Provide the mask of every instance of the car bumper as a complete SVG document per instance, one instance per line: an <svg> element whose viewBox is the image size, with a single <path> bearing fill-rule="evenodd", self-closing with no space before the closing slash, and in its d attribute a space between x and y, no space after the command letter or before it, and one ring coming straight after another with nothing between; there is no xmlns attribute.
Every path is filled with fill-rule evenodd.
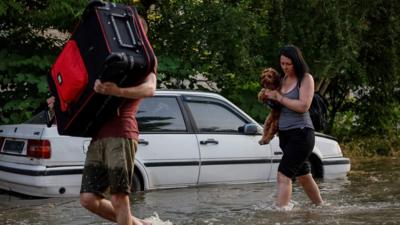
<svg viewBox="0 0 400 225"><path fill-rule="evenodd" d="M0 189L27 195L41 197L73 197L79 195L82 173L82 166L58 167L54 167L50 168L42 166L19 165L18 169L17 167L8 165L0 164Z"/></svg>
<svg viewBox="0 0 400 225"><path fill-rule="evenodd" d="M347 175L351 168L350 160L349 158L341 157L337 157L333 158L327 158L323 160L322 165L323 163L324 177L326 179L330 179L345 178Z"/></svg>

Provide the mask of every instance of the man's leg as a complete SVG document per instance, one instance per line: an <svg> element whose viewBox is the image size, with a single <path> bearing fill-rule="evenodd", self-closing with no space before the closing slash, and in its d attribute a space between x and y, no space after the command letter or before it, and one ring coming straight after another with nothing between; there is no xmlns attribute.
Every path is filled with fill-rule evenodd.
<svg viewBox="0 0 400 225"><path fill-rule="evenodd" d="M298 181L303 188L309 198L314 204L318 205L322 205L323 203L322 196L321 198L320 192L318 186L314 180L311 174L311 173L305 175L297 177Z"/></svg>
<svg viewBox="0 0 400 225"><path fill-rule="evenodd" d="M115 211L110 201L104 198L92 193L81 193L80 196L80 202L83 207L105 219L115 222L116 222L115 215Z"/></svg>
<svg viewBox="0 0 400 225"><path fill-rule="evenodd" d="M115 194L111 195L111 203L114 209L116 218L116 221L118 225L128 225L132 224L132 218L129 201L129 195L124 193L117 193L119 194ZM134 221L133 224L142 224L140 223L135 223L138 221Z"/></svg>
<svg viewBox="0 0 400 225"><path fill-rule="evenodd" d="M81 205L85 208L103 218L113 222L117 222L119 224L124 224L126 223L119 223L118 218L118 214L121 218L130 219L125 217L128 212L131 217L129 222L125 224L141 225L150 225L151 223L145 221L132 216L130 211L129 196L125 194L122 194L127 196L126 197L120 196L115 196L117 197L112 196L111 201L110 201L95 194L91 193L81 193L80 198ZM112 202L116 202L118 209L117 211Z"/></svg>

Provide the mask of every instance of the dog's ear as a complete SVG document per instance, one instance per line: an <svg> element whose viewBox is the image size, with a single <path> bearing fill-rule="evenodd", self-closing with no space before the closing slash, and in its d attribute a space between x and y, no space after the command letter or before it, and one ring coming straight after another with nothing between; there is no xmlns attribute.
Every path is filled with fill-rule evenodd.
<svg viewBox="0 0 400 225"><path fill-rule="evenodd" d="M274 73L274 80L273 84L277 90L281 85L281 77L278 73Z"/></svg>
<svg viewBox="0 0 400 225"><path fill-rule="evenodd" d="M265 80L266 76L265 70L263 70L263 71L260 75L260 83L262 87L266 87L265 86L266 78Z"/></svg>

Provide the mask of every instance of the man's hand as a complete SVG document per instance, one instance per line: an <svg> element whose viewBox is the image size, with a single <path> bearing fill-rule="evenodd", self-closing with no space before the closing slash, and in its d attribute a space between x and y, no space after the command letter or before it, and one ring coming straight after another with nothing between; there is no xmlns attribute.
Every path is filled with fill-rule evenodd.
<svg viewBox="0 0 400 225"><path fill-rule="evenodd" d="M56 97L52 96L50 97L46 100L49 108L49 110L53 110L54 108L55 98Z"/></svg>
<svg viewBox="0 0 400 225"><path fill-rule="evenodd" d="M95 82L94 87L94 91L97 93L106 95L121 96L121 91L120 89L115 83L111 82L106 82L102 83L98 78Z"/></svg>

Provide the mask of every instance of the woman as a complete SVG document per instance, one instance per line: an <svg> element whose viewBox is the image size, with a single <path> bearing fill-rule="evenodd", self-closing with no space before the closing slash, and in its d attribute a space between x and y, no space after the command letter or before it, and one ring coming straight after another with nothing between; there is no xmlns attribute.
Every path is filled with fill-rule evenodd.
<svg viewBox="0 0 400 225"><path fill-rule="evenodd" d="M319 189L311 174L310 165L308 159L313 149L315 142L314 128L308 111L311 104L314 92L314 81L300 50L296 47L292 45L287 45L280 50L280 64L284 75L280 91L270 91L264 94L269 99L279 102L282 106L279 121L279 132L280 146L283 152L283 156L278 168L277 181L277 192L276 207L289 207L292 193L292 179L296 178L312 202L317 205L323 204Z"/></svg>

